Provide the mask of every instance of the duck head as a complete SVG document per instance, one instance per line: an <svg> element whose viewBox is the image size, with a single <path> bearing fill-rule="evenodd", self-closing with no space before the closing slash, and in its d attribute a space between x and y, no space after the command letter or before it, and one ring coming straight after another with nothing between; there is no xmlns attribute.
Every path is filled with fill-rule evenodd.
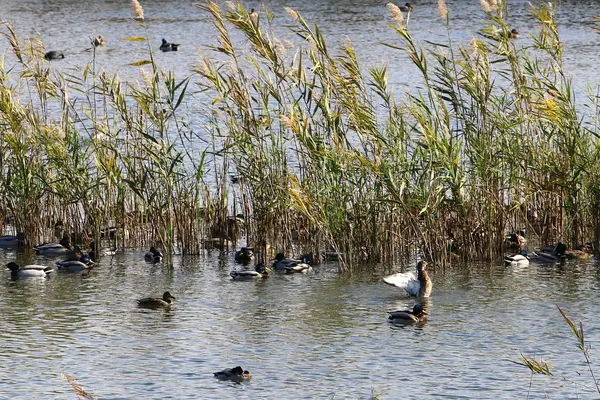
<svg viewBox="0 0 600 400"><path fill-rule="evenodd" d="M412 314L416 316L419 316L423 314L426 314L426 311L425 313L421 304L415 304L413 308Z"/></svg>
<svg viewBox="0 0 600 400"><path fill-rule="evenodd" d="M564 256L567 249L567 245L559 241L554 250L555 255L560 257Z"/></svg>
<svg viewBox="0 0 600 400"><path fill-rule="evenodd" d="M434 264L428 263L426 263L426 262L422 260L417 263L417 270L418 272L425 271L427 267L430 267Z"/></svg>
<svg viewBox="0 0 600 400"><path fill-rule="evenodd" d="M277 261L283 261L285 259L285 255L281 252L276 254L275 259Z"/></svg>
<svg viewBox="0 0 600 400"><path fill-rule="evenodd" d="M4 267L8 268L12 273L16 273L19 271L20 267L19 265L14 262L10 262L10 263L4 265Z"/></svg>
<svg viewBox="0 0 600 400"><path fill-rule="evenodd" d="M176 300L176 298L169 293L171 292L165 291L163 295L163 300L168 303L171 303L172 300Z"/></svg>
<svg viewBox="0 0 600 400"><path fill-rule="evenodd" d="M233 368L232 368L231 372L236 375L242 375L244 372L243 368L241 366L237 366Z"/></svg>

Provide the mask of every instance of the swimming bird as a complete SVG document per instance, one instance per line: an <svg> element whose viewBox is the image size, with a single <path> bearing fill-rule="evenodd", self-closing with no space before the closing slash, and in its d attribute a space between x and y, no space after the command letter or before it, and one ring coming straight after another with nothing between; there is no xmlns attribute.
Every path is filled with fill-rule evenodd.
<svg viewBox="0 0 600 400"><path fill-rule="evenodd" d="M160 47L160 50L164 52L177 51L180 44L170 43L166 41L167 40L163 38L162 41L162 43Z"/></svg>
<svg viewBox="0 0 600 400"><path fill-rule="evenodd" d="M505 237L505 244L509 247L514 249L521 250L525 248L527 244L527 238L526 240L524 231L520 231L519 234L515 233L510 234Z"/></svg>
<svg viewBox="0 0 600 400"><path fill-rule="evenodd" d="M61 51L49 51L44 54L44 59L45 59L49 61L53 60L64 59L65 57L64 53Z"/></svg>
<svg viewBox="0 0 600 400"><path fill-rule="evenodd" d="M24 240L24 233L20 233L15 236L16 235L8 235L0 236L0 248L14 248L18 247L22 245Z"/></svg>
<svg viewBox="0 0 600 400"><path fill-rule="evenodd" d="M518 254L504 257L504 260L506 264L517 265L522 265L520 266L529 265L529 257L528 259L527 251L523 250Z"/></svg>
<svg viewBox="0 0 600 400"><path fill-rule="evenodd" d="M520 34L517 30L513 28L508 34L507 36L512 39L516 39L519 38Z"/></svg>
<svg viewBox="0 0 600 400"><path fill-rule="evenodd" d="M53 272L53 268L49 266L35 265L28 265L21 267L15 262L11 262L3 266L10 269L12 277L45 277L52 272Z"/></svg>
<svg viewBox="0 0 600 400"><path fill-rule="evenodd" d="M416 271L412 271L393 274L383 278L384 282L386 283L406 290L409 296L429 297L432 290L432 282L425 268L432 266L432 264L419 261L416 267Z"/></svg>
<svg viewBox="0 0 600 400"><path fill-rule="evenodd" d="M163 254L157 249L153 246L152 246L148 252L146 252L144 256L145 260L151 262L156 263L161 261L163 257Z"/></svg>
<svg viewBox="0 0 600 400"><path fill-rule="evenodd" d="M240 366L237 366L233 368L228 368L214 373L214 376L219 379L224 380L242 381L251 379L252 375L249 371L245 370Z"/></svg>
<svg viewBox="0 0 600 400"><path fill-rule="evenodd" d="M71 248L69 234L64 234L62 239L57 243L47 243L37 246L33 248L38 254L47 255L62 255L73 256L77 254L80 249L76 246L73 248Z"/></svg>
<svg viewBox="0 0 600 400"><path fill-rule="evenodd" d="M412 12L413 10L413 8L410 3L405 3L405 5L403 6L399 6L400 11L405 12Z"/></svg>
<svg viewBox="0 0 600 400"><path fill-rule="evenodd" d="M269 278L269 273L265 265L261 263L256 265L254 271L234 271L230 272L231 278L237 280L246 280L258 278Z"/></svg>
<svg viewBox="0 0 600 400"><path fill-rule="evenodd" d="M63 271L74 272L79 272L89 270L94 267L94 262L90 260L90 256L81 253L79 260L67 260L56 262L56 266L57 266L59 270Z"/></svg>
<svg viewBox="0 0 600 400"><path fill-rule="evenodd" d="M536 259L540 261L554 263L563 261L567 258L565 254L567 250L567 246L560 242L555 246L546 247L534 253Z"/></svg>
<svg viewBox="0 0 600 400"><path fill-rule="evenodd" d="M92 46L95 47L104 46L106 42L102 35L99 35L99 36L92 38L91 41Z"/></svg>
<svg viewBox="0 0 600 400"><path fill-rule="evenodd" d="M278 271L284 271L287 273L306 273L312 271L312 268L307 262L306 256L303 260L286 259L284 254L280 252L276 254L272 268Z"/></svg>
<svg viewBox="0 0 600 400"><path fill-rule="evenodd" d="M422 304L415 304L412 311L411 310L395 311L389 312L388 319L389 322L400 323L407 323L424 322L427 318L427 313L423 309Z"/></svg>
<svg viewBox="0 0 600 400"><path fill-rule="evenodd" d="M137 300L137 303L139 307L151 308L155 308L168 307L172 304L175 299L170 293L171 292L165 291L162 298L145 298Z"/></svg>
<svg viewBox="0 0 600 400"><path fill-rule="evenodd" d="M248 247L243 247L238 251L236 252L234 258L236 262L241 263L247 264L251 262L254 256L253 251L253 249Z"/></svg>

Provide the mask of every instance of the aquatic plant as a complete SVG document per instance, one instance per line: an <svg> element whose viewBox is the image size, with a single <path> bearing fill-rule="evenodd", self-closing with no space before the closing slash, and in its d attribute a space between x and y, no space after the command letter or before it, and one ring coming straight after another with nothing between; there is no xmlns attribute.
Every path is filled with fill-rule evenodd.
<svg viewBox="0 0 600 400"><path fill-rule="evenodd" d="M189 77L182 78L158 68L146 37L127 38L148 43L148 58L130 64L140 72L140 83L124 82L110 71L96 71L94 50L89 65L62 75L49 67L39 39L20 41L11 25L4 23L3 34L10 44L17 65L7 68L1 63L0 96L0 124L4 133L0 148L0 193L0 209L5 228L25 233L28 244L49 239L55 222L62 220L77 244L105 238L121 248L146 248L152 245L185 253L200 253L204 247L232 247L241 239L264 258L281 251L288 253L337 254L343 271L380 262L388 264L411 257L418 251L441 267L456 255L463 259L494 259L502 253L505 234L526 228L529 236L537 236L544 245L560 240L574 247L589 240L599 247L600 219L596 211L600 203L600 135L595 116L576 104L570 77L564 72L554 6L545 3L531 10L539 25L527 46L512 37L505 2L481 1L487 21L468 44L451 42L452 10L441 0L437 7L449 33L447 43L416 43L402 11L389 5L397 41L383 44L406 55L421 76L412 78L421 84L398 100L388 87L388 71L396 65L362 67L350 40L331 48L318 26L308 23L297 10L286 8L295 43L274 36L276 16L268 10L250 14L241 3L229 2L225 10L213 1L200 6L212 19L217 36L211 52L193 68ZM199 114L187 115L180 106L194 101ZM588 108L595 111L597 98L592 97Z"/></svg>
<svg viewBox="0 0 600 400"><path fill-rule="evenodd" d="M62 372L61 375L63 377L67 380L69 384L75 392L78 400L96 400L97 397L90 393L86 392L80 384L78 384L75 378L65 372Z"/></svg>

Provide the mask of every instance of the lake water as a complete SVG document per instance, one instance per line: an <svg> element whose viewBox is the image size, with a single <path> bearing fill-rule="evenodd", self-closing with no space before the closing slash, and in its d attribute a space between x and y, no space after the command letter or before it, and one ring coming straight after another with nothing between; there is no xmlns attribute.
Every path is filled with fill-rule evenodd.
<svg viewBox="0 0 600 400"><path fill-rule="evenodd" d="M397 326L385 322L387 310L411 308L415 301L381 282L382 272L340 278L335 265L320 266L312 276L275 276L264 281L232 282L228 274L233 267L232 255L209 254L201 258L174 258L172 265L144 263L140 251L102 260L92 275L56 274L50 278L12 281L6 270L0 272L0 399L57 399L76 398L61 372L74 376L84 388L105 399L366 399L377 393L384 399L464 398L469 399L577 399L598 398L581 352L555 305L559 304L574 320L583 322L593 361L600 360L597 350L600 333L595 321L600 303L600 268L594 263L569 263L563 267L542 265L517 268L494 265L433 271L434 291L427 305L431 316L425 327ZM67 50L67 59L51 64L62 71L91 61L88 38L102 33L109 44L97 52L98 66L139 80L137 69L125 65L147 57L146 43L121 40L147 33L131 20L129 1L82 2L73 0L42 1L3 0L0 4L0 18L11 22L21 39L39 33L48 49ZM364 66L388 63L391 85L397 93L414 88L415 71L403 53L392 51L378 43L399 41L387 26L390 21L383 1L292 1L284 4L297 9L310 21L317 21L332 45L350 37ZM181 78L190 74L190 66L200 60L201 46L215 43L210 19L190 1L143 1L149 35L160 67L173 68ZM565 1L559 16L567 72L574 74L578 92L599 81L599 38L592 29L594 15L600 15L600 1ZM477 1L449 1L453 40L466 43L484 18ZM436 1L417 2L409 24L416 40L443 41L446 30L437 16ZM527 34L536 28L525 1L510 1L510 19L523 35L517 44L529 45ZM178 299L170 311L137 309L134 299L159 295L167 289ZM240 384L216 381L211 372L239 364L254 373L251 382ZM518 360L519 353L551 364L555 377L534 376L530 386L529 370L510 362ZM16 260L50 265L56 260L0 250L0 263ZM157 50L162 37L182 44L178 53L162 53ZM277 12L281 24L290 22L279 1L266 3ZM0 53L8 52L8 41L1 39ZM246 6L260 8L258 1Z"/></svg>
<svg viewBox="0 0 600 400"><path fill-rule="evenodd" d="M265 280L245 282L232 281L227 274L234 267L231 254L211 254L201 258L175 258L172 265L144 263L141 251L102 259L92 275L57 273L46 279L11 280L7 269L0 274L0 399L63 399L76 397L61 375L62 371L74 376L84 388L104 399L344 399L371 398L372 390L384 399L415 398L513 399L518 398L551 399L593 398L593 382L574 339L554 304L558 304L576 321L583 321L587 339L592 346L592 360L598 360L597 345L600 333L595 322L600 299L600 271L594 263L569 263L564 266L534 265L520 268L499 266L433 271L434 291L427 304L430 319L423 327L399 326L386 322L387 310L411 308L415 300L404 295L399 289L384 284L379 273L346 278L338 275L334 264L321 266L311 275L275 275ZM510 362L518 360L520 354L550 363L555 377L535 376L530 390L528 369ZM253 373L252 381L240 384L215 380L211 372L239 364ZM167 289L178 299L170 310L137 309L135 299L161 295ZM52 266L53 259L1 251L0 262L29 260Z"/></svg>

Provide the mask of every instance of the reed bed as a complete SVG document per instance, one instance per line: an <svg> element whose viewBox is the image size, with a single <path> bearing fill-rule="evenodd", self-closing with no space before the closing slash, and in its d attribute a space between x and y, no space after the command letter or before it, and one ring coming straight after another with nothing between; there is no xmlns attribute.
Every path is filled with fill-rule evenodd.
<svg viewBox="0 0 600 400"><path fill-rule="evenodd" d="M0 150L0 211L6 228L25 233L28 244L50 239L56 221L61 221L82 241L105 238L123 249L157 245L185 253L200 253L205 246L230 247L245 243L267 257L278 251L338 255L343 272L375 263L388 264L404 260L418 251L443 266L455 256L465 260L490 260L502 253L505 234L525 229L544 245L560 240L574 247L589 241L598 246L600 238L600 135L596 115L598 96L590 96L585 105L576 105L570 77L563 71L562 48L551 4L531 8L539 27L527 46L511 37L505 2L481 2L488 21L469 43L451 43L452 11L440 0L440 15L449 30L447 43L421 45L412 39L409 17L390 4L390 26L397 34L397 42L383 44L408 56L420 73L420 89L397 98L388 88L388 66L361 67L351 41L331 49L317 26L310 24L295 10L286 9L296 43L278 39L272 32L277 19L269 10L251 14L239 3L207 3L200 7L211 16L218 38L212 48L216 56L203 58L183 80L157 68L150 48L148 60L138 61L142 83L126 83L108 71L95 71L94 63L64 76L52 72L43 60L43 45L35 40L20 41L11 26L5 23L3 32L18 61L18 68L0 67L0 85L0 122L3 135ZM190 99L189 92L194 90L199 115L182 115L178 107Z"/></svg>

